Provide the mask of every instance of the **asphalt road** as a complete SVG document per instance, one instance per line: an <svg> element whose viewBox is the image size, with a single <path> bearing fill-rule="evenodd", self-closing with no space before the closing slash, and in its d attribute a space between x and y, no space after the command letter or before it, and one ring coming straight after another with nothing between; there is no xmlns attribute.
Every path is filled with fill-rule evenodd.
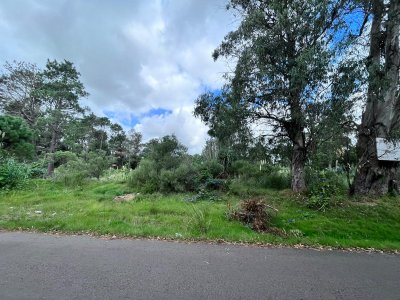
<svg viewBox="0 0 400 300"><path fill-rule="evenodd" d="M7 233L0 233L0 299L400 299L400 256L386 254L348 253L337 251L322 251L298 249L274 249L226 245L190 244L143 240L107 240L82 236L57 236L26 233Z"/></svg>

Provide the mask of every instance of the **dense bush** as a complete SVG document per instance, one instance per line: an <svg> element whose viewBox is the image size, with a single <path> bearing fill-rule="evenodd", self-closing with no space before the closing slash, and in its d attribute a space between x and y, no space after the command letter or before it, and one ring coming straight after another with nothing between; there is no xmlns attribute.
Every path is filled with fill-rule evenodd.
<svg viewBox="0 0 400 300"><path fill-rule="evenodd" d="M76 160L72 160L62 165L55 170L55 180L62 182L66 186L82 186L89 177L89 173L86 168L84 161L81 158Z"/></svg>
<svg viewBox="0 0 400 300"><path fill-rule="evenodd" d="M133 170L128 178L128 185L137 189L143 192L149 193L156 192L159 188L159 175L158 175L155 162L147 159L143 159L135 170Z"/></svg>
<svg viewBox="0 0 400 300"><path fill-rule="evenodd" d="M343 175L339 174L334 171L330 170L316 171L309 169L307 172L308 198L307 203L308 207L322 210L337 203L338 197L346 193L347 187Z"/></svg>
<svg viewBox="0 0 400 300"><path fill-rule="evenodd" d="M233 172L236 178L235 182L240 184L246 187L257 188L268 188L281 190L282 189L290 188L290 175L288 171L284 169L277 167L269 165L262 165L261 171L258 164L247 161L241 160L233 162L232 166Z"/></svg>
<svg viewBox="0 0 400 300"><path fill-rule="evenodd" d="M197 165L197 169L201 180L205 180L209 178L218 178L223 173L224 169L223 165L221 164L216 160L203 160L205 161L200 161Z"/></svg>
<svg viewBox="0 0 400 300"><path fill-rule="evenodd" d="M110 166L111 162L111 159L106 155L105 151L103 151L99 150L99 151L90 152L86 155L86 159L85 164L86 162L86 168L90 177L94 177L98 179L99 179Z"/></svg>
<svg viewBox="0 0 400 300"><path fill-rule="evenodd" d="M14 158L7 158L0 160L0 189L16 189L21 187L25 185L30 176L31 172L29 165L22 163L17 162Z"/></svg>
<svg viewBox="0 0 400 300"><path fill-rule="evenodd" d="M157 164L157 162L147 159L142 160L138 168L132 171L127 183L132 187L143 192L149 192L147 193L158 192L168 193L173 192L190 192L197 191L201 189L223 189L226 185L224 180L215 178L220 172L222 166L214 162L207 162L194 163L188 156L183 160L174 168L160 168Z"/></svg>
<svg viewBox="0 0 400 300"><path fill-rule="evenodd" d="M93 177L99 179L104 173L110 165L110 160L108 156L106 156L104 151L88 152L82 157L77 157L77 156L72 159L67 160L67 162L56 168L55 172L55 176L56 180L63 182L67 186L79 186L84 185L85 181Z"/></svg>

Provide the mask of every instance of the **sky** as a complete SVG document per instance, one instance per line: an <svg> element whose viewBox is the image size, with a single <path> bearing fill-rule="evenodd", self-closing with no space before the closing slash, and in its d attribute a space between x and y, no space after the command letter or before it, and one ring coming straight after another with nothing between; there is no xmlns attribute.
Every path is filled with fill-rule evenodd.
<svg viewBox="0 0 400 300"><path fill-rule="evenodd" d="M190 153L200 153L207 138L207 128L201 121L193 116L194 102L198 95L207 91L219 89L223 83L222 75L230 69L226 61L213 61L211 54L226 34L238 25L230 13L225 10L225 0L72 0L1 0L0 5L0 33L2 40L0 47L0 62L2 66L7 61L25 61L44 67L47 59L68 60L73 62L81 75L81 79L90 95L82 104L89 107L96 115L109 117L113 122L118 122L127 130L133 128L143 133L144 141L169 134L175 134L182 143L188 147Z"/></svg>

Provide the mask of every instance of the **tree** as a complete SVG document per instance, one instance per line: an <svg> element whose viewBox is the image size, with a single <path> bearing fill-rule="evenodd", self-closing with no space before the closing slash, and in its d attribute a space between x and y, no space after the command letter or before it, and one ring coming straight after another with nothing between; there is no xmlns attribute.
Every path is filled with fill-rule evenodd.
<svg viewBox="0 0 400 300"><path fill-rule="evenodd" d="M23 62L15 62L11 64L7 62L4 67L6 72L0 77L0 108L7 114L21 117L33 128L37 119L42 113L41 107L42 101L36 92L42 83L42 79L40 75L40 72L36 65Z"/></svg>
<svg viewBox="0 0 400 300"><path fill-rule="evenodd" d="M158 172L162 169L169 170L177 167L183 160L187 153L187 148L179 142L175 135L168 135L158 139L153 139L148 142L145 146L143 150L143 157L150 161L153 161L156 167L156 171Z"/></svg>
<svg viewBox="0 0 400 300"><path fill-rule="evenodd" d="M104 173L110 166L110 157L106 155L106 152L102 150L97 150L99 151L92 151L88 153L86 158L87 170L90 176L92 176L98 179L99 180L100 178Z"/></svg>
<svg viewBox="0 0 400 300"><path fill-rule="evenodd" d="M196 101L194 115L201 118L210 129L208 133L214 140L208 142L215 144L213 149L208 147L207 151L212 150L217 150L214 154L224 167L224 173L227 174L232 161L236 159L242 159L248 156L248 151L253 139L249 126L246 119L247 113L240 105L236 105L235 101L230 101L231 94L227 91L223 91L217 94L211 92L200 95Z"/></svg>
<svg viewBox="0 0 400 300"><path fill-rule="evenodd" d="M85 152L101 150L108 150L107 139L107 134L106 130L111 124L110 120L105 117L97 117L95 114L91 113L82 117L83 118L72 119L66 127L64 134L65 136L63 142L71 151L78 153L85 151Z"/></svg>
<svg viewBox="0 0 400 300"><path fill-rule="evenodd" d="M46 125L51 136L50 144L48 152L52 154L56 151L64 130L70 120L83 113L84 109L79 105L79 99L88 95L83 86L79 78L80 74L71 62L65 60L62 62L48 60L45 69L41 75L43 83L38 92L44 102L46 115L45 120ZM54 171L54 162L51 158L48 164L48 175L52 175Z"/></svg>
<svg viewBox="0 0 400 300"><path fill-rule="evenodd" d="M234 73L227 76L228 83L225 89L230 95L219 99L213 96L207 103L207 107L217 113L217 107L222 103L230 110L245 112L246 122L265 122L264 126L271 132L271 138L287 137L292 145L291 169L292 173L292 189L296 192L303 192L306 188L304 167L309 154L320 142L319 135L326 127L324 120L327 115L334 115L338 124L346 123L348 115L344 114L352 103L348 97L354 90L355 77L353 73L357 65L350 61L341 60L334 56L336 49L332 42L336 32L344 26L342 19L348 1L318 0L273 0L267 1L245 0L231 0L228 9L235 9L243 18L237 30L229 33L213 55L214 59L221 57L233 58L237 61ZM205 105L198 101L197 105Z"/></svg>
<svg viewBox="0 0 400 300"><path fill-rule="evenodd" d="M8 115L3 115L5 116L0 116L0 130L2 137L1 141L2 143L2 148L8 154L24 160L31 159L34 153L34 147L31 142L32 138L32 132L26 123L22 118Z"/></svg>
<svg viewBox="0 0 400 300"><path fill-rule="evenodd" d="M368 83L367 101L358 133L357 154L359 162L353 185L353 193L360 194L381 195L387 193L398 180L399 172L399 162L380 161L377 152L376 138L380 137L392 141L400 139L400 82L399 78L400 60L399 42L400 38L400 2L396 0L387 1L381 0L368 0L371 8L372 20L370 35L369 55L367 59Z"/></svg>
<svg viewBox="0 0 400 300"><path fill-rule="evenodd" d="M125 164L127 155L126 142L127 139L126 134L123 129L121 125L120 125L116 123L115 124L111 124L110 128L111 132L111 136L109 140L109 145L112 153L116 159L116 163L118 167L122 167Z"/></svg>
<svg viewBox="0 0 400 300"><path fill-rule="evenodd" d="M135 169L139 164L141 157L140 157L142 150L143 147L142 142L142 134L133 129L128 132L128 133L126 141L126 146L128 154L128 159L129 167L133 169Z"/></svg>

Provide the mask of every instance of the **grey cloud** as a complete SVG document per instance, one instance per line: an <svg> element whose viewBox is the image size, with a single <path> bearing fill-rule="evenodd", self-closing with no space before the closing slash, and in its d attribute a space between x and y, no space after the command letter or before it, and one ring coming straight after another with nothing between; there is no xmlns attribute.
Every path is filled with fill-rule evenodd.
<svg viewBox="0 0 400 300"><path fill-rule="evenodd" d="M227 68L222 62L213 63L211 53L225 35L234 25L230 16L224 9L225 0L205 1L169 0L141 1L47 0L4 1L0 1L0 33L3 38L0 47L0 55L4 61L21 60L37 63L40 67L44 65L47 59L67 59L74 62L82 75L82 79L91 96L84 102L98 114L105 110L130 111L137 115L152 108L163 107L177 111L184 106L187 111L204 86L216 88L222 84L221 75ZM187 120L189 114L169 116L170 130L179 125L179 118ZM184 129L179 128L180 136L185 136ZM196 121L194 125L203 126Z"/></svg>

